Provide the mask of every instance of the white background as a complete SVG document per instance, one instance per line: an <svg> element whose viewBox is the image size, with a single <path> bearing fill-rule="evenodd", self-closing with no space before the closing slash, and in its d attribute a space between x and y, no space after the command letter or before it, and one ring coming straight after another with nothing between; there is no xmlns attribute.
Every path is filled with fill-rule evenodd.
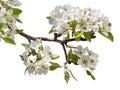
<svg viewBox="0 0 120 90"><path fill-rule="evenodd" d="M50 30L50 25L49 25L47 20L45 17L49 15L49 12L54 9L55 6L60 5L69 4L73 6L78 6L82 8L90 7L94 9L94 8L99 9L107 16L109 17L111 22L112 22L112 32L114 36L114 41L113 43L108 40L97 33L97 38L90 43L88 42L81 42L77 43L83 45L83 47L88 46L90 49L99 54L99 62L97 66L97 68L94 72L96 79L94 82L90 77L86 75L85 71L79 66L70 65L70 67L75 75L79 81L76 81L71 78L69 84L66 84L64 80L63 69L59 69L54 72L49 72L48 75L36 76L34 76L24 75L24 70L25 68L19 56L24 50L25 49L21 46L21 42L27 42L27 40L22 37L18 35L15 40L16 40L17 45L15 46L10 45L3 42L4 41L0 42L0 90L53 90L104 90L120 90L120 85L119 87L120 81L120 27L119 29L120 23L120 9L119 0L21 0L22 4L20 7L23 11L21 18L23 20L23 24L18 26L24 29L25 32L34 36L39 36L52 37L52 35L48 35L48 31ZM53 50L57 53L61 55L59 62L64 62L65 59L64 56L62 48L59 44L53 43L46 43L44 44L49 44Z"/></svg>

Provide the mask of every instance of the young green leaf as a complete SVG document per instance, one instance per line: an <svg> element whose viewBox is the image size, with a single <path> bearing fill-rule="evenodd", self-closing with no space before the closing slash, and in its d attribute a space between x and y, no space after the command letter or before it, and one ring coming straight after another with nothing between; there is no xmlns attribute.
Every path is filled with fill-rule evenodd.
<svg viewBox="0 0 120 90"><path fill-rule="evenodd" d="M4 27L4 23L0 22L0 29L2 29Z"/></svg>
<svg viewBox="0 0 120 90"><path fill-rule="evenodd" d="M68 53L68 59L69 61L73 61L77 62L78 60L78 56L72 53L72 49L70 49Z"/></svg>
<svg viewBox="0 0 120 90"><path fill-rule="evenodd" d="M58 68L62 68L61 67L58 63L50 62L51 66L50 67L51 72L52 71Z"/></svg>
<svg viewBox="0 0 120 90"><path fill-rule="evenodd" d="M52 28L49 32L49 34L56 32L58 30L53 30Z"/></svg>
<svg viewBox="0 0 120 90"><path fill-rule="evenodd" d="M17 16L21 14L22 12L22 10L17 8L12 8L13 14L11 15L16 16Z"/></svg>
<svg viewBox="0 0 120 90"><path fill-rule="evenodd" d="M99 32L100 34L113 42L114 40L114 38L111 32L108 32L108 36L107 36L100 31L102 30L99 30Z"/></svg>
<svg viewBox="0 0 120 90"><path fill-rule="evenodd" d="M70 76L69 72L67 71L65 71L64 74L64 78L67 84L69 82Z"/></svg>
<svg viewBox="0 0 120 90"><path fill-rule="evenodd" d="M17 29L16 32L16 34L18 34L24 31L22 30L24 29Z"/></svg>
<svg viewBox="0 0 120 90"><path fill-rule="evenodd" d="M84 32L84 36L86 40L87 39L90 43L91 41L91 37L89 32Z"/></svg>
<svg viewBox="0 0 120 90"><path fill-rule="evenodd" d="M95 78L90 71L86 70L87 75L91 76L92 79L95 80Z"/></svg>
<svg viewBox="0 0 120 90"><path fill-rule="evenodd" d="M4 34L4 31L0 29L0 33Z"/></svg>
<svg viewBox="0 0 120 90"><path fill-rule="evenodd" d="M76 31L78 32L74 32L74 36L76 40L76 41L80 41L79 40L84 33L84 31Z"/></svg>
<svg viewBox="0 0 120 90"><path fill-rule="evenodd" d="M74 75L73 74L71 70L68 70L73 78L77 81L78 81Z"/></svg>
<svg viewBox="0 0 120 90"><path fill-rule="evenodd" d="M2 37L3 40L7 43L11 44L16 45L15 41L13 39Z"/></svg>
<svg viewBox="0 0 120 90"><path fill-rule="evenodd" d="M21 20L17 18L16 21L20 23L22 23L22 21Z"/></svg>

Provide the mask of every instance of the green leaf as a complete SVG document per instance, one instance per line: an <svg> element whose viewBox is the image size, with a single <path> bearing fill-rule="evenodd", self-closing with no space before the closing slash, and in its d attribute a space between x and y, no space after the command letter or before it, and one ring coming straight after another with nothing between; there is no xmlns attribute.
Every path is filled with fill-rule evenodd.
<svg viewBox="0 0 120 90"><path fill-rule="evenodd" d="M53 30L52 28L49 32L49 34L56 32L58 30Z"/></svg>
<svg viewBox="0 0 120 90"><path fill-rule="evenodd" d="M76 41L80 41L79 40L84 33L84 31L76 31L78 32L74 32L74 36L76 40Z"/></svg>
<svg viewBox="0 0 120 90"><path fill-rule="evenodd" d="M15 41L13 39L2 37L3 40L7 43L11 44L16 45Z"/></svg>
<svg viewBox="0 0 120 90"><path fill-rule="evenodd" d="M72 49L70 49L68 53L68 61L73 61L77 62L78 60L78 56L72 53Z"/></svg>
<svg viewBox="0 0 120 90"><path fill-rule="evenodd" d="M64 78L67 84L69 82L70 76L69 72L67 71L65 71L64 74Z"/></svg>
<svg viewBox="0 0 120 90"><path fill-rule="evenodd" d="M84 36L86 40L87 39L90 43L91 41L91 37L89 32L84 32Z"/></svg>
<svg viewBox="0 0 120 90"><path fill-rule="evenodd" d="M22 23L22 21L21 20L17 18L16 21L20 23Z"/></svg>
<svg viewBox="0 0 120 90"><path fill-rule="evenodd" d="M50 67L51 72L52 71L58 68L62 68L61 67L58 63L50 62L51 66Z"/></svg>
<svg viewBox="0 0 120 90"><path fill-rule="evenodd" d="M24 29L17 29L16 32L16 34L18 34L24 31L22 30Z"/></svg>
<svg viewBox="0 0 120 90"><path fill-rule="evenodd" d="M70 49L68 53L68 61L70 61L72 53L72 49Z"/></svg>
<svg viewBox="0 0 120 90"><path fill-rule="evenodd" d="M99 32L100 34L113 42L114 40L114 38L111 32L108 32L108 36L107 36L100 31L102 30L99 30Z"/></svg>
<svg viewBox="0 0 120 90"><path fill-rule="evenodd" d="M65 40L66 40L70 38L70 34L68 33L67 32L67 36L62 39Z"/></svg>
<svg viewBox="0 0 120 90"><path fill-rule="evenodd" d="M3 35L4 33L4 31L0 29L0 31Z"/></svg>
<svg viewBox="0 0 120 90"><path fill-rule="evenodd" d="M71 70L68 70L73 78L77 81L78 81L74 75L73 74Z"/></svg>
<svg viewBox="0 0 120 90"><path fill-rule="evenodd" d="M22 10L17 8L12 8L13 14L11 15L16 16L17 16L21 14L22 12Z"/></svg>
<svg viewBox="0 0 120 90"><path fill-rule="evenodd" d="M87 75L91 76L92 79L95 80L95 78L90 71L86 70Z"/></svg>

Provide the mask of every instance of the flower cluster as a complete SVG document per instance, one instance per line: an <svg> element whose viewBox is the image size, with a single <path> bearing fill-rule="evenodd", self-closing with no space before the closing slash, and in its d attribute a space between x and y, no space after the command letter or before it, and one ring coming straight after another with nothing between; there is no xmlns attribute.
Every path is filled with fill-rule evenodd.
<svg viewBox="0 0 120 90"><path fill-rule="evenodd" d="M76 62L77 60L77 64L78 64L83 68L87 70L88 70L88 69L92 71L96 69L96 66L98 62L98 55L90 50L89 51L88 47L84 48L81 46L79 46L75 48L73 49L75 50L71 49L73 50L69 52L72 53L72 56L73 57L73 56L78 58L77 59ZM72 58L72 59L76 59L75 58Z"/></svg>
<svg viewBox="0 0 120 90"><path fill-rule="evenodd" d="M51 12L49 17L46 17L49 19L49 23L53 26L52 27L51 29L60 34L64 36L64 37L67 36L72 33L73 34L75 34L77 32L100 32L106 36L108 36L109 31L110 33L111 27L111 23L109 21L108 17L107 17L102 14L101 14L99 10L89 8L81 9L78 7L73 7L69 5L66 5L62 6L58 6Z"/></svg>
<svg viewBox="0 0 120 90"><path fill-rule="evenodd" d="M18 29L16 25L16 22L18 22L22 23L20 19L19 20L19 16L22 11L20 9L16 8L18 6L22 4L17 0L0 0L0 38L1 38L5 41L9 43L15 44L14 43L13 39L14 41L14 35L18 33L19 30Z"/></svg>
<svg viewBox="0 0 120 90"><path fill-rule="evenodd" d="M50 65L49 67L49 63L51 63L50 59L51 60L53 60L58 58L59 56L55 54L54 55L49 46L45 46L45 48L43 47L42 42L40 39L36 39L35 41L31 41L31 43L29 44L22 44L25 48L25 52L21 55L20 56L22 60L23 61L25 66L27 66L26 71L28 71L29 74L41 74L39 75L44 74L46 74L48 72Z"/></svg>

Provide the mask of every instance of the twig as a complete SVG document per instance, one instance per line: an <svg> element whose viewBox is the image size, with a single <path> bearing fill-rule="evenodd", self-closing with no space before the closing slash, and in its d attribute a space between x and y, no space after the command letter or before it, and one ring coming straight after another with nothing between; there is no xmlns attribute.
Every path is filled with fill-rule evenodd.
<svg viewBox="0 0 120 90"><path fill-rule="evenodd" d="M65 66L68 62L68 64L74 63L72 64L78 65L77 62L72 61L68 61L68 57L65 45L67 45L68 42L76 41L75 38L73 38L65 40L62 40L56 39L62 35L60 34L54 33L54 38L50 39L52 38L38 37L34 37L23 32L18 34L20 34L20 35L26 38L29 42L30 44L31 40L35 40L34 41L37 39L42 39L44 41L49 41L56 42L62 45L64 52L66 60L65 64L64 62ZM87 39L81 37L79 41L87 41ZM96 37L95 36L91 36L92 39Z"/></svg>

